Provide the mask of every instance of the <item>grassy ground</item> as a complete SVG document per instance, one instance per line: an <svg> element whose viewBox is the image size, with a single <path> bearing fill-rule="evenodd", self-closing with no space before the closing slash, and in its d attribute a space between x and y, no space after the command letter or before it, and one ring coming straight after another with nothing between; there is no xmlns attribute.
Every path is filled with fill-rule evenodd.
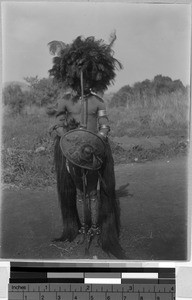
<svg viewBox="0 0 192 300"><path fill-rule="evenodd" d="M187 140L187 136L189 117L189 105L187 100L177 94L159 98L150 103L135 103L126 108L110 109L109 114L111 129L111 145L115 161L115 163L125 163L133 161L150 160L174 155L185 152L187 147L186 143L180 142L180 136ZM3 162L3 179L6 184L12 184L17 186L34 187L50 186L55 183L55 177L53 159L53 141L49 135L48 131L53 121L53 118L48 117L43 109L40 110L35 107L30 109L26 107L25 114L12 116L8 110L4 109L2 154ZM141 136L162 136L166 135L174 137L173 142L169 145L162 143L158 148L144 149L139 142ZM115 137L134 137L138 137L138 145L125 150L115 142ZM38 152L39 146L43 148Z"/></svg>
<svg viewBox="0 0 192 300"><path fill-rule="evenodd" d="M50 121L46 114L39 115L30 115L16 116L14 117L9 115L4 119L3 126L3 175L5 183L27 186L33 185L34 186L44 186L51 185L55 178L53 162L53 141L50 137L48 131L50 125ZM38 147L43 147L44 151L37 152Z"/></svg>

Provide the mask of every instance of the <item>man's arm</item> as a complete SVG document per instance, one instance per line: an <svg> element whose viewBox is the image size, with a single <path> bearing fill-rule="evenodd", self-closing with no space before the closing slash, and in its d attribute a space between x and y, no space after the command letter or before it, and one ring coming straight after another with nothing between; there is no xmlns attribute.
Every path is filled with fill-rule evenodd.
<svg viewBox="0 0 192 300"><path fill-rule="evenodd" d="M97 117L98 115L98 121L99 131L98 133L102 138L107 139L108 135L108 134L110 130L109 122L106 109L106 106L104 102L100 102L98 108Z"/></svg>
<svg viewBox="0 0 192 300"><path fill-rule="evenodd" d="M61 136L66 132L67 120L67 107L66 102L67 100L63 98L60 98L58 101L58 106L56 115L56 119L55 124L51 127L50 131L51 137L53 134L53 136L57 135Z"/></svg>

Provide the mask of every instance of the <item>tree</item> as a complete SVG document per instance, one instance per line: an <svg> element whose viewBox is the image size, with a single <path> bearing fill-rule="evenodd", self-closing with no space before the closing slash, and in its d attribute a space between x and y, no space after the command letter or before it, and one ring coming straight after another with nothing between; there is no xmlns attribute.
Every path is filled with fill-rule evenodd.
<svg viewBox="0 0 192 300"><path fill-rule="evenodd" d="M171 78L167 76L158 75L154 77L153 83L153 87L155 91L157 97L158 96L163 94L167 94L178 91L184 92L185 88L181 81L179 80L174 80L173 82Z"/></svg>
<svg viewBox="0 0 192 300"><path fill-rule="evenodd" d="M156 98L163 95L168 95L172 93L179 92L183 95L187 93L187 88L184 87L183 83L179 80L174 80L174 81L169 77L168 76L156 75L152 81L151 81L147 79L141 82L137 82L131 87L127 85L123 87L116 93L114 95L109 106L112 107L119 107L117 106L128 107L131 103L135 103L137 102L141 104L141 105L145 107L151 104L154 100Z"/></svg>

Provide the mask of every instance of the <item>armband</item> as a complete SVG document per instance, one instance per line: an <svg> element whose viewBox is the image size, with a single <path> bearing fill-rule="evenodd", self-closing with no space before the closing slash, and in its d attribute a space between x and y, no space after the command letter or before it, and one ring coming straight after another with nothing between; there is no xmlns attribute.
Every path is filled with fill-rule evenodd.
<svg viewBox="0 0 192 300"><path fill-rule="evenodd" d="M103 124L99 126L99 131L101 131L103 129L107 129L108 133L110 130L110 126L105 124Z"/></svg>
<svg viewBox="0 0 192 300"><path fill-rule="evenodd" d="M110 126L108 125L102 124L104 125L100 125L99 128L99 134L101 135L106 139L110 130Z"/></svg>
<svg viewBox="0 0 192 300"><path fill-rule="evenodd" d="M108 136L103 132L101 131L100 130L98 134L104 137L105 138Z"/></svg>
<svg viewBox="0 0 192 300"><path fill-rule="evenodd" d="M98 118L104 117L108 118L107 115L107 114L106 110L98 110Z"/></svg>

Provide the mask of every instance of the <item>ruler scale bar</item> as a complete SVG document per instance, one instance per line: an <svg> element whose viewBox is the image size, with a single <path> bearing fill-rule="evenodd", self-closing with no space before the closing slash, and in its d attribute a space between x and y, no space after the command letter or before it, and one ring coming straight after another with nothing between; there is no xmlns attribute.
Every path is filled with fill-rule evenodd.
<svg viewBox="0 0 192 300"><path fill-rule="evenodd" d="M9 294L8 299L11 300L77 300L109 300L125 300L123 299L132 300L175 300L175 285L165 285L163 284L149 285L141 283L142 284L122 284L118 285L108 284L93 284L89 285L85 284L58 284L47 284L49 285L41 284L16 285L10 284L9 287Z"/></svg>
<svg viewBox="0 0 192 300"><path fill-rule="evenodd" d="M113 300L124 300L122 299L136 300L140 299L147 300L154 300L158 299L167 300L174 300L173 296L165 293L163 297L161 294L148 293L150 294L148 294L140 293L139 295L132 293L122 293L124 294L118 293L105 293L101 292L97 293L92 293L88 294L85 292L80 293L76 292L73 294L69 292L64 293L60 292L61 293L47 295L45 294L41 294L40 297L43 297L43 299L48 300L60 299L63 300L72 300L77 299L84 300L88 300L92 299L97 300L104 300L108 299ZM25 293L27 294L24 294L25 299L30 300L39 300L39 295L40 294L34 293L35 295L29 293ZM13 295L11 296L13 297L8 299L12 300L23 300L23 296Z"/></svg>
<svg viewBox="0 0 192 300"><path fill-rule="evenodd" d="M62 284L57 283L57 287L58 291L88 291L100 291L98 292L105 291L109 291L111 292L113 290L117 292L151 292L161 293L166 292L174 293L175 291L175 284L157 284L151 285L140 283L142 284L125 284L113 286L113 284L105 284L107 285L99 284ZM55 287L54 284L50 284L46 285L47 284L35 283L37 284L30 285L32 284L9 284L9 292L27 292L31 291L46 292L55 291Z"/></svg>
<svg viewBox="0 0 192 300"><path fill-rule="evenodd" d="M83 263L81 268L74 265L71 269L68 264L65 268L62 263L58 269L57 264L42 266L37 264L19 267L20 264L11 265L11 270L8 299L11 300L90 300L125 300L175 300L175 268L110 268L105 265L105 267L89 268Z"/></svg>

